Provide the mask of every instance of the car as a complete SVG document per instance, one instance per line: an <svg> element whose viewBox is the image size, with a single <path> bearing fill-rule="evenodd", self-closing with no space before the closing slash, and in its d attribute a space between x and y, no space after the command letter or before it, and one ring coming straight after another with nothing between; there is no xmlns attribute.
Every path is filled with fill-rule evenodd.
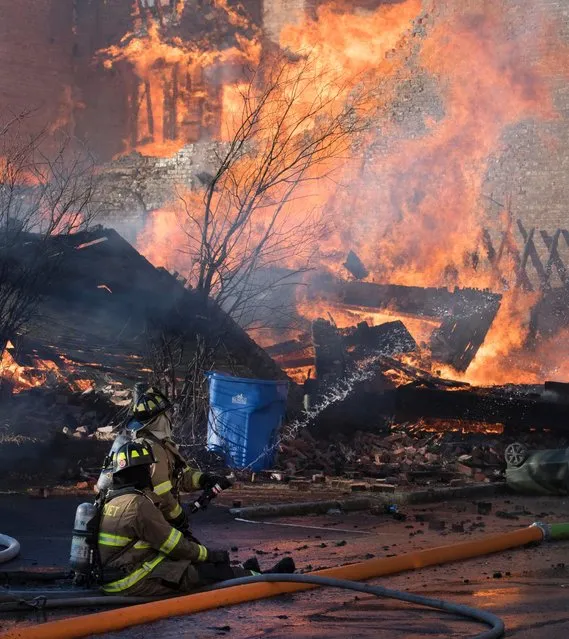
<svg viewBox="0 0 569 639"><path fill-rule="evenodd" d="M519 442L514 442L507 446L504 453L506 464L506 479L508 486L515 491L523 494L546 495L569 495L569 448L531 451L523 444Z"/></svg>

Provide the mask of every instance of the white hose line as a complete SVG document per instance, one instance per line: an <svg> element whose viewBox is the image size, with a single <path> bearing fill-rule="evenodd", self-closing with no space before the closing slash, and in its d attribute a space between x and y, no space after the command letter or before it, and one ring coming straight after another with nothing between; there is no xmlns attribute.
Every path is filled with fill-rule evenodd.
<svg viewBox="0 0 569 639"><path fill-rule="evenodd" d="M0 546L3 546L7 547L3 550L0 550L0 564L10 561L18 555L20 551L20 543L15 539L6 535L0 534Z"/></svg>
<svg viewBox="0 0 569 639"><path fill-rule="evenodd" d="M331 527L310 526L310 525L297 524L277 522L270 522L262 520L252 520L241 518L235 518L235 521L240 522L254 524L258 524L290 527L307 529L323 531L331 533L337 532L342 533L349 533L369 535L373 534L379 536L383 535L387 536L387 533L376 533L372 531L365 531L350 529L346 529ZM392 536L391 532L389 536Z"/></svg>

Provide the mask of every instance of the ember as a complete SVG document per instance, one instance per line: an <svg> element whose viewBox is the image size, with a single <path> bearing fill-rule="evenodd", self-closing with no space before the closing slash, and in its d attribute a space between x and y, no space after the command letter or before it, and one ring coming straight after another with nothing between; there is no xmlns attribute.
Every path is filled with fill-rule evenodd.
<svg viewBox="0 0 569 639"><path fill-rule="evenodd" d="M20 366L7 349L3 352L0 364L0 381L3 379L9 382L12 392L17 393L27 389L42 386L46 384L68 386L71 390L86 391L94 388L94 381L86 379L69 379L76 372L68 359L65 363L69 365L64 369L60 368L54 361L33 358L33 364L28 366Z"/></svg>
<svg viewBox="0 0 569 639"><path fill-rule="evenodd" d="M489 429L483 424L473 425L465 429L458 423L419 420L419 422L402 424L381 435L364 432L353 433L350 437L339 435L331 436L330 441L316 443L308 432L280 446L278 468L284 469L291 478L309 477L314 473L324 473L328 475L340 475L365 482L362 487L383 492L393 491L397 487L419 484L431 484L439 482L458 485L471 481L495 481L502 478L505 465L503 453L506 445L503 437L495 437L503 432L500 428ZM376 480L384 481L389 485L377 484Z"/></svg>

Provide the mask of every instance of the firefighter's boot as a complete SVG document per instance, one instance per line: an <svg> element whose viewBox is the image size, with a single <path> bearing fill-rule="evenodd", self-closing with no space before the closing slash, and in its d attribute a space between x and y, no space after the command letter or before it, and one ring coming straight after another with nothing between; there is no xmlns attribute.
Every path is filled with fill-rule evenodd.
<svg viewBox="0 0 569 639"><path fill-rule="evenodd" d="M244 562L242 565L243 569L251 571L258 573L261 573L261 568L258 560L257 557L252 557Z"/></svg>
<svg viewBox="0 0 569 639"><path fill-rule="evenodd" d="M284 557L271 568L269 570L263 571L263 574L291 574L295 572L295 563L292 557Z"/></svg>
<svg viewBox="0 0 569 639"><path fill-rule="evenodd" d="M295 561L290 557L286 557L282 559L269 569L262 571L257 557L253 557L243 562L242 567L246 570L252 571L257 573L266 574L291 574L295 572Z"/></svg>

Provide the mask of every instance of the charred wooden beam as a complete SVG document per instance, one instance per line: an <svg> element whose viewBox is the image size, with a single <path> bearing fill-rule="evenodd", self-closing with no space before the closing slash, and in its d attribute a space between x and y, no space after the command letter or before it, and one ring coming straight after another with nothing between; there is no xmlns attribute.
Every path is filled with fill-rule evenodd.
<svg viewBox="0 0 569 639"><path fill-rule="evenodd" d="M162 104L163 108L162 119L162 134L164 139L175 139L174 131L175 127L175 105L174 92L175 68L174 72L169 74L164 70L162 86Z"/></svg>
<svg viewBox="0 0 569 639"><path fill-rule="evenodd" d="M492 242L489 230L486 228L484 228L482 234L482 243L486 252L487 258L491 265L494 266L496 259L497 255Z"/></svg>
<svg viewBox="0 0 569 639"><path fill-rule="evenodd" d="M131 82L129 118L130 137L131 145L134 148L138 143L138 122L140 107L140 81L135 77Z"/></svg>
<svg viewBox="0 0 569 639"><path fill-rule="evenodd" d="M172 70L172 110L171 133L171 139L176 140L178 137L178 112L179 90L179 63L176 63Z"/></svg>
<svg viewBox="0 0 569 639"><path fill-rule="evenodd" d="M337 331L344 349L350 349L349 360L358 360L369 354L392 355L399 353L410 352L416 349L417 344L403 323L399 321L389 322L376 326L369 326L365 321L356 326ZM265 349L279 364L283 369L296 368L315 365L315 358L307 350L311 344L305 340L289 340L289 341L274 345ZM338 355L338 361L347 360L343 351L340 359ZM341 347L336 342L334 336L335 348ZM337 377L339 373L335 371L334 376ZM328 343L328 335L324 340ZM319 339L324 339L319 335Z"/></svg>
<svg viewBox="0 0 569 639"><path fill-rule="evenodd" d="M302 339L293 339L278 343L265 348L266 352L273 357L276 357L293 353L296 353L303 350L311 345L311 340L309 336L307 336Z"/></svg>
<svg viewBox="0 0 569 639"><path fill-rule="evenodd" d="M500 299L489 296L481 297L466 308L460 302L443 320L440 327L433 332L430 344L433 357L440 361L451 365L457 370L462 371L466 370L484 341L500 306Z"/></svg>
<svg viewBox="0 0 569 639"><path fill-rule="evenodd" d="M499 269L499 256L494 247L492 241L489 230L484 227L482 234L482 243L486 253L488 261L492 270L496 282L497 282L504 288L507 284L506 278L504 278ZM502 245L505 239L502 238ZM501 244L501 249L503 252L503 248Z"/></svg>
<svg viewBox="0 0 569 639"><path fill-rule="evenodd" d="M149 80L145 80L144 84L145 88L145 93L147 116L148 130L148 134L153 140L154 136L154 117L152 104L151 85Z"/></svg>
<svg viewBox="0 0 569 639"><path fill-rule="evenodd" d="M296 368L301 368L305 367L310 366L314 367L315 363L315 358L310 356L300 356L277 360L280 367L286 370Z"/></svg>
<svg viewBox="0 0 569 639"><path fill-rule="evenodd" d="M411 287L396 285L354 281L338 281L335 286L339 301L344 304L379 309L392 308L397 311L421 316L436 317L440 316L440 309L449 306L453 295L445 288L433 288Z"/></svg>
<svg viewBox="0 0 569 639"><path fill-rule="evenodd" d="M520 265L520 270L518 274L518 285L524 285L527 289L527 277L523 279L522 270L525 274L525 271L528 259L531 259L538 276L542 290L548 286L548 278L534 243L533 239L535 232L535 227L528 232L525 228L521 220L517 219L518 228L525 243Z"/></svg>
<svg viewBox="0 0 569 639"><path fill-rule="evenodd" d="M531 314L530 330L529 339L534 341L537 337L548 338L552 337L569 325L569 289L566 287L560 287L546 290L539 301L533 308Z"/></svg>
<svg viewBox="0 0 569 639"><path fill-rule="evenodd" d="M440 388L428 388L423 386L407 385L385 393L394 399L394 413L397 421L415 420L419 417L443 419L455 419L500 424L517 431L538 428L552 429L567 433L567 416L569 409L569 401L552 401L542 394L535 393L535 389L520 387L512 390L471 388L467 390L456 390L450 391Z"/></svg>
<svg viewBox="0 0 569 639"><path fill-rule="evenodd" d="M389 308L403 313L434 318L439 318L454 313L459 309L465 314L473 303L478 305L501 301L501 295L482 290L465 288L452 291L445 288L419 287L351 281L337 281L334 285L334 289L337 293L338 301L345 304L377 309Z"/></svg>
<svg viewBox="0 0 569 639"><path fill-rule="evenodd" d="M514 262L517 279L517 285L522 287L527 290L532 290L532 285L526 272L525 265L522 268L522 261L512 229L513 221L513 217L511 211L511 197L508 195L505 205L499 205L504 208L507 218L507 224L506 228L503 232L501 242L494 261L494 266L497 270L506 250L510 254ZM502 279L498 269L497 272L499 279Z"/></svg>
<svg viewBox="0 0 569 639"><path fill-rule="evenodd" d="M342 378L346 373L346 357L342 339L338 329L329 322L323 319L317 319L312 324L312 336L315 353L315 360L316 374L320 383L326 384Z"/></svg>
<svg viewBox="0 0 569 639"><path fill-rule="evenodd" d="M159 21L161 27L164 27L164 15L161 0L157 0L154 4L154 9L158 17Z"/></svg>
<svg viewBox="0 0 569 639"><path fill-rule="evenodd" d="M350 250L348 254L347 258L343 265L357 280L365 279L369 274L369 272L359 257L354 251Z"/></svg>
<svg viewBox="0 0 569 639"><path fill-rule="evenodd" d="M544 384L544 388L546 392L551 393L555 396L561 397L565 401L569 401L569 383L560 382L552 381L546 381Z"/></svg>
<svg viewBox="0 0 569 639"><path fill-rule="evenodd" d="M500 305L501 295L489 292L472 289L456 289L452 292L445 288L432 288L410 287L362 282L338 282L337 287L339 300L345 304L376 308L389 308L405 313L428 317L441 318L442 324L433 334L431 345L433 356L441 362L450 364L459 370L466 370L482 343L495 317Z"/></svg>
<svg viewBox="0 0 569 639"><path fill-rule="evenodd" d="M417 346L415 341L403 323L399 320L391 322L387 322L376 326L370 326L365 322L361 322L354 328L347 331L344 338L344 342L347 347L359 347L363 349L377 354L388 355L409 352L415 350Z"/></svg>
<svg viewBox="0 0 569 639"><path fill-rule="evenodd" d="M567 268L560 257L558 252L559 240L562 234L561 229L557 229L553 236L550 236L545 230L539 231L546 247L549 251L548 259L545 270L548 283L550 282L553 266L555 266L559 277L563 285L566 286L568 282L568 277Z"/></svg>

